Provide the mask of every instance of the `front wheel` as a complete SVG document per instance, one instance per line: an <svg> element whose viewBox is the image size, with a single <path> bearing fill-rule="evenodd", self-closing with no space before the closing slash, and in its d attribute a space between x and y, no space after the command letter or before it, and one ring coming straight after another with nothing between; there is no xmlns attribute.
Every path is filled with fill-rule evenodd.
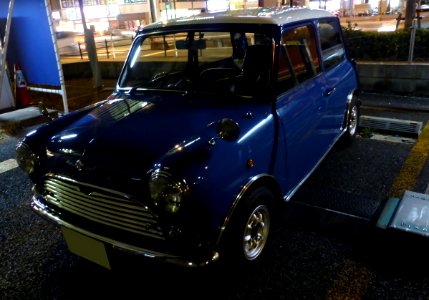
<svg viewBox="0 0 429 300"><path fill-rule="evenodd" d="M254 209L250 214L246 223L244 231L242 238L243 246L243 252L244 258L250 261L257 259L261 254L267 242L270 229L270 225L271 219L269 210L266 205L261 204Z"/></svg>
<svg viewBox="0 0 429 300"><path fill-rule="evenodd" d="M248 265L256 263L260 261L264 255L268 244L273 215L272 208L275 200L272 192L263 186L252 191L243 201L238 207L236 212L233 216L232 223L227 233L224 250L224 254L228 263L237 263L243 265Z"/></svg>

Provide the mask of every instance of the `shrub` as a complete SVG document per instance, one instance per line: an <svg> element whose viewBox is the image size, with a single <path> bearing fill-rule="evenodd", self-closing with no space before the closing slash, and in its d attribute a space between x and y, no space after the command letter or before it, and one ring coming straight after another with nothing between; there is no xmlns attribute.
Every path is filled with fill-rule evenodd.
<svg viewBox="0 0 429 300"><path fill-rule="evenodd" d="M404 30L392 32L364 32L359 30L355 30L350 25L346 28L344 28L344 33L345 39L352 57L357 60L372 61L408 61L411 32L405 31ZM429 62L429 30L425 29L420 29L416 31L413 61L420 61Z"/></svg>

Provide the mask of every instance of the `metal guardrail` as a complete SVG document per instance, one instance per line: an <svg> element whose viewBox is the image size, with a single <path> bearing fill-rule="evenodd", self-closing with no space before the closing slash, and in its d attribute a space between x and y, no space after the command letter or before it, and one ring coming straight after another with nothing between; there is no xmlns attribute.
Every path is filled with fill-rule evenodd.
<svg viewBox="0 0 429 300"><path fill-rule="evenodd" d="M114 39L110 38L99 39L95 42L96 50L98 56L104 56L108 58L115 57L117 52L117 49L121 47L126 47L126 52L128 50L134 38L135 37L125 37L123 38L116 38ZM77 41L74 47L75 51L71 51L71 53L67 53L67 51L60 51L65 49L60 48L59 51L60 55L64 57L74 57L79 56L82 61L88 54L86 50L85 42Z"/></svg>
<svg viewBox="0 0 429 300"><path fill-rule="evenodd" d="M424 12L429 12L429 8L420 8L416 9L416 14L415 18L417 21L417 28L420 29L421 29L421 20L422 18L421 13ZM400 22L401 21L405 20L405 17L402 16L402 13L399 13L397 19L396 17L397 22L396 26L396 30L398 29Z"/></svg>
<svg viewBox="0 0 429 300"><path fill-rule="evenodd" d="M416 10L416 16L418 24L418 27L420 30L421 26L421 20L422 18L420 14L423 12L429 12L429 8L419 8L417 9Z"/></svg>
<svg viewBox="0 0 429 300"><path fill-rule="evenodd" d="M130 37L130 38L117 39L113 40L113 39L109 40L105 37L104 41L97 41L96 44L96 49L97 55L105 55L109 59L111 55L115 56L115 47L121 46L125 46L129 47L133 41L134 37ZM79 50L81 59L83 59L84 54L88 54L87 53L86 51L82 49L81 44L79 44Z"/></svg>

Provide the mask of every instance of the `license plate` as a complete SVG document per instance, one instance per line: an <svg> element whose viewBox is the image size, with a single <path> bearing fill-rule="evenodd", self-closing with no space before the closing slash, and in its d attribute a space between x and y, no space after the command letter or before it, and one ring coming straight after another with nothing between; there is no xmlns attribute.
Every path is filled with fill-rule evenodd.
<svg viewBox="0 0 429 300"><path fill-rule="evenodd" d="M108 269L111 269L104 243L86 236L70 229L62 227L62 232L68 247L71 252L77 255L87 259L104 267Z"/></svg>

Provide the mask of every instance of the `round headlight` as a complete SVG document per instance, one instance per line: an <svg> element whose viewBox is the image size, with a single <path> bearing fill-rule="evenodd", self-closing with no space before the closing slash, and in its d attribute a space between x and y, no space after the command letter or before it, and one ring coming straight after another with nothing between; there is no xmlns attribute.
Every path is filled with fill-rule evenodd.
<svg viewBox="0 0 429 300"><path fill-rule="evenodd" d="M188 187L186 183L175 179L169 173L159 170L155 170L151 175L149 183L150 192L152 201L153 201L154 205L170 213L176 213L180 208L182 204L184 196L185 196L188 190Z"/></svg>
<svg viewBox="0 0 429 300"><path fill-rule="evenodd" d="M30 174L34 172L35 168L38 163L38 157L33 153L28 145L22 142L19 142L16 149L17 158L17 162L21 169Z"/></svg>

